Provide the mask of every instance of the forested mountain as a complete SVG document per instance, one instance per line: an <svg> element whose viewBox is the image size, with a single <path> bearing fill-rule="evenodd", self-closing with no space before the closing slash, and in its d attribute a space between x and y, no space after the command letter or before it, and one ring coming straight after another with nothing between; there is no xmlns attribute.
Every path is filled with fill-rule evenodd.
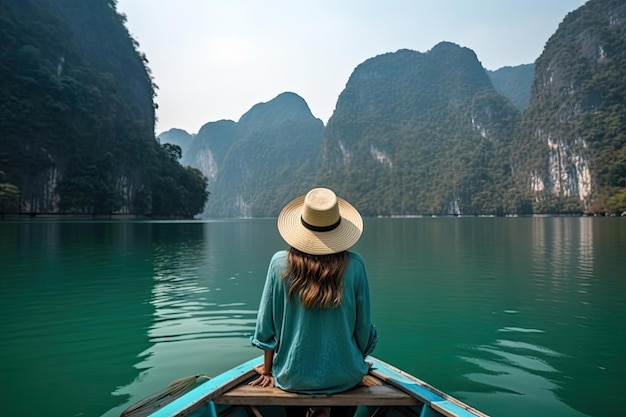
<svg viewBox="0 0 626 417"><path fill-rule="evenodd" d="M528 105L530 98L531 85L534 77L534 64L525 64L513 67L507 66L494 71L487 71L495 90L507 98L521 111L525 110Z"/></svg>
<svg viewBox="0 0 626 417"><path fill-rule="evenodd" d="M284 92L269 102L255 105L236 122L225 120L206 124L194 138L187 153L183 155L183 161L200 169L209 180L211 196L203 217L266 217L276 215L285 201L300 192L304 193L313 182L320 165L321 143L324 126L322 121L314 117L305 101L298 95Z"/></svg>
<svg viewBox="0 0 626 417"><path fill-rule="evenodd" d="M508 145L520 113L510 102L495 91L486 72L472 50L444 41L425 53L405 50L379 56L366 61L355 69L342 93L324 134L323 160L318 182L332 185L338 193L353 201L367 215L456 214L498 214L512 212L504 198L510 180L508 168ZM515 201L513 194L508 199Z"/></svg>
<svg viewBox="0 0 626 417"><path fill-rule="evenodd" d="M155 89L145 57L124 26L125 18L116 12L116 0L1 0L0 5L0 150L0 212L109 214L116 213L190 216L201 210L207 197L206 184L199 171L184 168L177 162L178 152L172 148L162 148L154 138L154 103Z"/></svg>
<svg viewBox="0 0 626 417"><path fill-rule="evenodd" d="M516 157L513 165L515 176L521 187L533 193L536 211L548 212L579 211L581 207L588 211L599 212L618 212L626 209L626 5L623 0L592 0L566 16L553 36L549 39L541 56L537 59L530 103L517 130L512 151Z"/></svg>
<svg viewBox="0 0 626 417"><path fill-rule="evenodd" d="M187 151L183 152L182 163L199 169L208 178L209 184L209 189L213 190L217 179L217 175L227 153L238 137L238 133L236 128L237 123L231 120L222 120L215 122L211 122L204 125L193 139Z"/></svg>

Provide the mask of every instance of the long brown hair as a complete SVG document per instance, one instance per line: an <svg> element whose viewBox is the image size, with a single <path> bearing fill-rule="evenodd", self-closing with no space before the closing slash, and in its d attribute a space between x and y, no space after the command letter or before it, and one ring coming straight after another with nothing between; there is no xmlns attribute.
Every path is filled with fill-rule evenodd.
<svg viewBox="0 0 626 417"><path fill-rule="evenodd" d="M289 281L289 289L288 294L290 301L294 294L298 295L305 308L328 308L340 306L343 295L343 276L349 261L349 255L347 251L328 255L312 255L301 252L291 247L288 253L288 267L281 278Z"/></svg>

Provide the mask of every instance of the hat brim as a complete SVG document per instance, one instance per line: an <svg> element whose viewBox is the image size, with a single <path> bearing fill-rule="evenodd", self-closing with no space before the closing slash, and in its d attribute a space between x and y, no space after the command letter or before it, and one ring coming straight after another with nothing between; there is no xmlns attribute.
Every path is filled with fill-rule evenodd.
<svg viewBox="0 0 626 417"><path fill-rule="evenodd" d="M304 253L315 255L323 255L337 253L347 250L357 242L362 234L363 222L361 215L351 204L337 196L341 221L337 228L330 231L318 232L307 229L301 221L301 217L305 196L301 196L288 203L280 212L277 222L279 233L288 245Z"/></svg>

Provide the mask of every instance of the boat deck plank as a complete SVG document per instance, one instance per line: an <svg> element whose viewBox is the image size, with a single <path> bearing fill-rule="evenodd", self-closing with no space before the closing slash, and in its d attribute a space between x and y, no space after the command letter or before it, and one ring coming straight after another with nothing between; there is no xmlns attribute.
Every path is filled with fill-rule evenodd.
<svg viewBox="0 0 626 417"><path fill-rule="evenodd" d="M241 384L236 387L222 394L213 400L217 404L242 405L277 405L281 406L294 405L321 406L354 405L387 406L412 406L422 404L419 400L389 385L359 386L344 392L330 395L310 394L302 394L284 391L279 388L273 387L264 388L245 384Z"/></svg>

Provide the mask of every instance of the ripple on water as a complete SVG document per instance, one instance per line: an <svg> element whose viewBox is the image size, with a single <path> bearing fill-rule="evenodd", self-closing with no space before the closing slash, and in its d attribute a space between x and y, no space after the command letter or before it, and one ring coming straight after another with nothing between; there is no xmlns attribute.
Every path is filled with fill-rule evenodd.
<svg viewBox="0 0 626 417"><path fill-rule="evenodd" d="M199 303L191 308L185 305L173 305L166 309L159 309L152 327L149 332L151 343L162 343L194 339L207 339L233 337L248 337L255 328L257 310L239 309L232 307L244 307L236 302L224 305L211 305Z"/></svg>
<svg viewBox="0 0 626 417"><path fill-rule="evenodd" d="M526 328L516 327L505 327L498 330L500 332L508 332L529 333L544 333L544 331L539 329Z"/></svg>
<svg viewBox="0 0 626 417"><path fill-rule="evenodd" d="M541 415L554 415L573 417L581 417L586 416L571 407L560 398L559 394L563 387L559 381L564 378L556 360L568 356L546 346L524 340L546 333L540 329L510 326L498 329L498 333L507 333L507 338L496 339L492 344L469 347L468 354L459 357L462 361L475 365L476 371L466 373L463 377L483 387L471 393L455 392L459 397L470 396L474 402L490 404L491 409L498 409L495 404L506 404L506 415L512 417L529 416L541 409Z"/></svg>

